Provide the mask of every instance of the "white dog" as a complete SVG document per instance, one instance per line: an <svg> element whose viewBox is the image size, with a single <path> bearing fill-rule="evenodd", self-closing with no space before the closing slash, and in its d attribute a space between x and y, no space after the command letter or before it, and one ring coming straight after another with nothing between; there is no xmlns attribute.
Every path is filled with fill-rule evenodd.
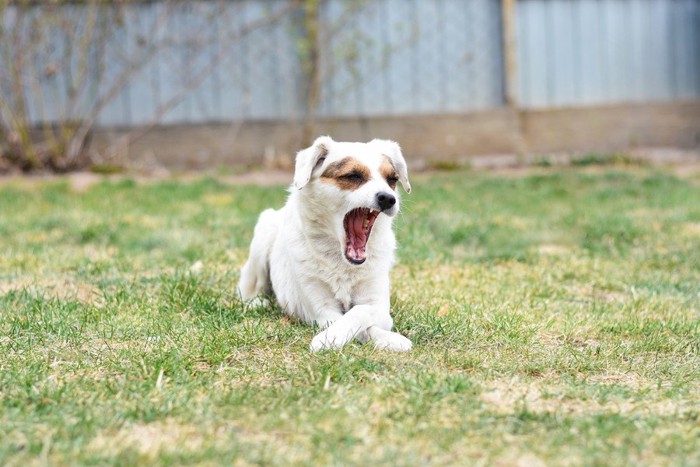
<svg viewBox="0 0 700 467"><path fill-rule="evenodd" d="M316 323L324 330L313 338L311 350L339 349L354 338L364 342L371 339L377 347L397 351L407 351L413 347L410 340L391 330L389 273L395 260L394 253L396 242L392 227L393 218L399 210L399 199L396 186L399 180L406 192L410 192L406 163L397 143L386 140L374 140L368 143L337 142L328 137L318 137L311 147L297 153L294 178L286 205L280 210L269 209L262 212L255 228L248 261L242 268L239 289L242 299L246 301L266 295L274 295L284 311L306 323Z"/></svg>

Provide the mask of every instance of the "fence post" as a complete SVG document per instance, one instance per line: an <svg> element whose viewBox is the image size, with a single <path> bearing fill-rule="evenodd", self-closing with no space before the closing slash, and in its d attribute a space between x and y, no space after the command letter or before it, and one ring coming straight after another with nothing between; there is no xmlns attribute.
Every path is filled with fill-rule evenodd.
<svg viewBox="0 0 700 467"><path fill-rule="evenodd" d="M519 104L517 89L518 89L517 57L516 6L517 0L501 0L503 57L504 81L504 92L505 102L508 107L515 110Z"/></svg>
<svg viewBox="0 0 700 467"><path fill-rule="evenodd" d="M301 147L307 147L313 140L314 125L321 86L320 67L320 48L321 0L303 0L301 4L303 9L303 23L304 39L302 65L304 80L308 83L304 93L305 99L304 117L302 122Z"/></svg>

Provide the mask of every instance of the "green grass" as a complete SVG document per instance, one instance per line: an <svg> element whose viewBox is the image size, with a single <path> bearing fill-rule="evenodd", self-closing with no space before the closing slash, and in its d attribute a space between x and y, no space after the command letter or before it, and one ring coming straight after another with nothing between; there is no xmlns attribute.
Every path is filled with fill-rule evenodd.
<svg viewBox="0 0 700 467"><path fill-rule="evenodd" d="M391 355L354 342L341 352L309 353L308 345L316 330L286 319L277 308L243 310L233 292L259 210L284 203L284 187L229 186L213 179L140 183L129 180L101 182L83 192L74 192L67 179L19 181L0 185L0 464L285 464L446 464L699 465L700 455L700 179L682 179L649 168L633 167L594 171L556 170L514 178L460 171L416 177L396 226L400 261L392 275L395 327L415 342L412 353Z"/></svg>

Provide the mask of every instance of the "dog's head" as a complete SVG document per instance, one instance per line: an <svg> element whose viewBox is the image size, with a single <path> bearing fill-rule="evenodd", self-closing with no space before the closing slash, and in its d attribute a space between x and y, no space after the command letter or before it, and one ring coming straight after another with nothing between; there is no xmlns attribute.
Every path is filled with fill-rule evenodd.
<svg viewBox="0 0 700 467"><path fill-rule="evenodd" d="M407 172L407 167L399 145L393 141L376 139L366 143L355 143L337 142L326 136L319 138L308 148L297 153L294 180L294 187L300 190L306 187L316 210L324 212L324 218L329 219L345 257L351 264L363 264L367 257L367 243L376 220L381 214L392 217L399 211L400 200L397 191L397 183L401 183L406 193L411 190Z"/></svg>

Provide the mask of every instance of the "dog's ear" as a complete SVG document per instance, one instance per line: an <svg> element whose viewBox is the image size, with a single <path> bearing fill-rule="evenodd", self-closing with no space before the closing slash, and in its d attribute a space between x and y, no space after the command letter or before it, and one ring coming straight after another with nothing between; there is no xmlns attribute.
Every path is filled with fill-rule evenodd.
<svg viewBox="0 0 700 467"><path fill-rule="evenodd" d="M334 142L332 138L328 136L322 136L317 138L309 148L299 151L296 156L294 180L294 185L297 189L301 189L308 183L315 168L322 163Z"/></svg>
<svg viewBox="0 0 700 467"><path fill-rule="evenodd" d="M399 179L404 189L407 193L411 193L411 186L408 177L407 165L403 156L399 144L393 141L389 140L374 139L369 143L379 146L383 154L387 155L392 161L399 175Z"/></svg>

